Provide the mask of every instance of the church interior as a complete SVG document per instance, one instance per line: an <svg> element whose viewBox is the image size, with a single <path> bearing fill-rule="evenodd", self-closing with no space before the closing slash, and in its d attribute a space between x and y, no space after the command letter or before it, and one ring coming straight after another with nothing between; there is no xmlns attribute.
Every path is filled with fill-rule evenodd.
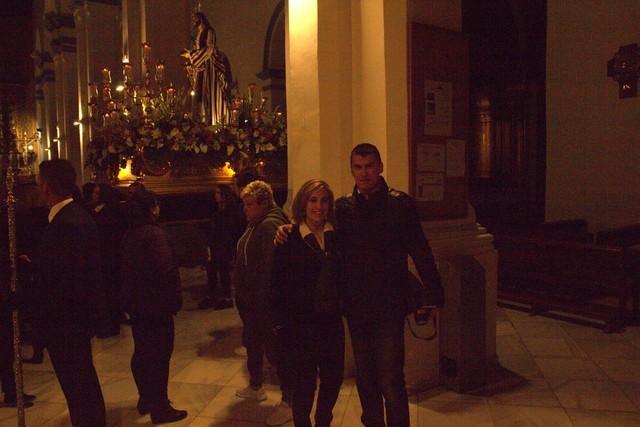
<svg viewBox="0 0 640 427"><path fill-rule="evenodd" d="M185 303L175 319L175 344L170 367L169 394L175 406L189 410L189 416L175 425L208 426L261 426L278 402L277 381L272 366L266 366L267 400L258 403L238 399L233 391L247 382L248 373L241 343L242 323L236 307L220 310L197 308L206 292L207 239L204 235L214 205L216 185L231 185L233 174L251 166L272 186L277 204L290 213L293 196L307 179L318 178L328 181L337 197L354 190L349 164L351 148L364 141L379 148L388 184L413 196L445 287L445 305L438 314L437 338L424 341L433 328L409 322L405 332L405 371L412 426L509 425L640 426L640 177L636 159L640 158L638 80L640 76L640 10L636 0L160 0L4 0L0 5L1 64L0 71L0 197L3 222L35 179L40 161L62 158L74 164L80 187L87 183L106 184L124 196L134 181L155 192L162 204L159 222L173 240L179 265ZM116 335L92 340L94 362L106 404L109 426L151 425L151 418L136 411L137 390L129 367L133 345L130 326L123 324ZM0 425L55 426L71 426L64 397L47 354L41 364L22 363L24 391L38 397L22 414L0 404ZM347 333L345 375L331 426L360 426L361 407L354 377L354 362ZM188 53L199 41L193 13L204 13L215 33L213 88L201 89L195 53ZM2 226L3 240L14 241L10 222ZM28 341L22 343L22 357L28 359L33 351Z"/></svg>

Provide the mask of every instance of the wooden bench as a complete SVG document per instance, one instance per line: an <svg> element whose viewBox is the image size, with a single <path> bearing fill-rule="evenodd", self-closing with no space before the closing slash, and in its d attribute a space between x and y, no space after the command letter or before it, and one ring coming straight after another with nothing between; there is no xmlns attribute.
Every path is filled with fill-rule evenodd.
<svg viewBox="0 0 640 427"><path fill-rule="evenodd" d="M638 324L640 320L639 309L640 247L628 247L621 244L630 244L635 241L626 230L599 232L595 239L608 244L597 244L589 242L589 234L585 230L548 227L537 232L527 232L511 235L495 235L495 246L499 253L498 274L498 298L506 304L513 303L523 305L536 314L562 313L573 315L575 319L585 318L593 320L607 331L616 331L630 324ZM613 297L616 302L613 306L604 300ZM630 300L633 307L628 307Z"/></svg>

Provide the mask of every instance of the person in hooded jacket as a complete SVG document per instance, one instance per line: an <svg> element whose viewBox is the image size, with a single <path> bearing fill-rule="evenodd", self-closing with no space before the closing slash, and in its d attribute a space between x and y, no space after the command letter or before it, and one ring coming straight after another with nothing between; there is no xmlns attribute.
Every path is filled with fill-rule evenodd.
<svg viewBox="0 0 640 427"><path fill-rule="evenodd" d="M275 204L271 187L265 182L257 180L244 187L240 195L244 204L244 211L248 224L244 233L240 238L237 245L236 262L233 279L235 290L236 303L243 325L242 342L247 351L247 365L251 380L247 386L236 391L238 397L260 401L267 399L264 388L263 359L265 352L270 363L276 366L282 392L282 400L266 421L267 425L280 425L292 419L291 405L292 389L292 381L291 364L283 358L285 346L280 337L274 338L270 312L270 304L272 260L275 247L273 243L275 234L278 227L289 222L281 209Z"/></svg>

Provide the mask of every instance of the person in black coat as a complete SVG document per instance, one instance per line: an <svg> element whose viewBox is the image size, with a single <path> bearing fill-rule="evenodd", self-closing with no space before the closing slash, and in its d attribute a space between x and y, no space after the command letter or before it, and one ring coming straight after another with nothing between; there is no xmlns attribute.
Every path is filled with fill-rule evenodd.
<svg viewBox="0 0 640 427"><path fill-rule="evenodd" d="M73 201L71 194L75 186L76 172L68 160L57 159L44 161L40 165L37 181L40 189L50 208L49 223L39 244L34 260L34 281L33 300L35 308L36 323L39 327L53 367L68 404L71 421L74 426L106 426L105 404L96 372L92 361L91 338L95 333L98 322L97 315L103 312L100 307L102 293L99 272L100 265L97 228L93 219L79 204Z"/></svg>
<svg viewBox="0 0 640 427"><path fill-rule="evenodd" d="M212 219L209 236L210 261L207 267L208 285L209 296L203 299L198 305L198 309L213 307L217 310L234 307L231 292L231 269L237 243L247 225L240 200L228 185L218 185L215 191L215 198L216 204Z"/></svg>
<svg viewBox="0 0 640 427"><path fill-rule="evenodd" d="M292 210L294 225L286 243L277 247L274 253L271 288L272 313L277 334L286 334L290 337L294 363L294 390L292 406L295 427L311 426L309 415L313 404L317 376L320 382L315 415L315 427L329 427L332 419L332 410L337 399L343 378L345 336L340 307L334 258L334 233L333 229L334 199L330 187L322 180L311 180L302 185L293 201Z"/></svg>
<svg viewBox="0 0 640 427"><path fill-rule="evenodd" d="M126 207L127 216L130 226L125 233L121 243L121 256L124 282L121 291L121 300L123 309L130 314L132 331L135 346L131 361L131 370L139 392L138 410L141 415L150 414L153 424L173 422L186 418L187 411L174 409L171 405L167 394L170 360L174 344L174 315L180 310L182 303L182 293L178 266L166 232L156 224L160 211L160 206L153 193L143 190L138 190L133 194Z"/></svg>

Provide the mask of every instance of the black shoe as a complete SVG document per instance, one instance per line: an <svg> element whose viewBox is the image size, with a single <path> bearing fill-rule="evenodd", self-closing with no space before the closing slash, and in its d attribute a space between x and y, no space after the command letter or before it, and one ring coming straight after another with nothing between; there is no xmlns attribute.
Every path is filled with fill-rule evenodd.
<svg viewBox="0 0 640 427"><path fill-rule="evenodd" d="M141 399L139 399L137 405L137 409L139 414L141 415L145 415L150 413L151 409L151 404Z"/></svg>
<svg viewBox="0 0 640 427"><path fill-rule="evenodd" d="M201 301L200 302L197 307L200 310L202 310L210 308L214 306L214 303L212 299L210 298L206 298Z"/></svg>
<svg viewBox="0 0 640 427"><path fill-rule="evenodd" d="M151 411L151 420L153 424L162 424L175 422L186 418L188 414L186 410L176 410L167 402L166 404L159 407L153 408Z"/></svg>
<svg viewBox="0 0 640 427"><path fill-rule="evenodd" d="M218 300L215 304L214 310L221 310L231 308L234 306L233 301L230 299L221 299L223 300Z"/></svg>
<svg viewBox="0 0 640 427"><path fill-rule="evenodd" d="M5 393L4 404L7 407L16 407L17 405L17 396L7 395ZM27 408L33 406L33 402L36 398L36 396L23 393L23 397L24 407Z"/></svg>

